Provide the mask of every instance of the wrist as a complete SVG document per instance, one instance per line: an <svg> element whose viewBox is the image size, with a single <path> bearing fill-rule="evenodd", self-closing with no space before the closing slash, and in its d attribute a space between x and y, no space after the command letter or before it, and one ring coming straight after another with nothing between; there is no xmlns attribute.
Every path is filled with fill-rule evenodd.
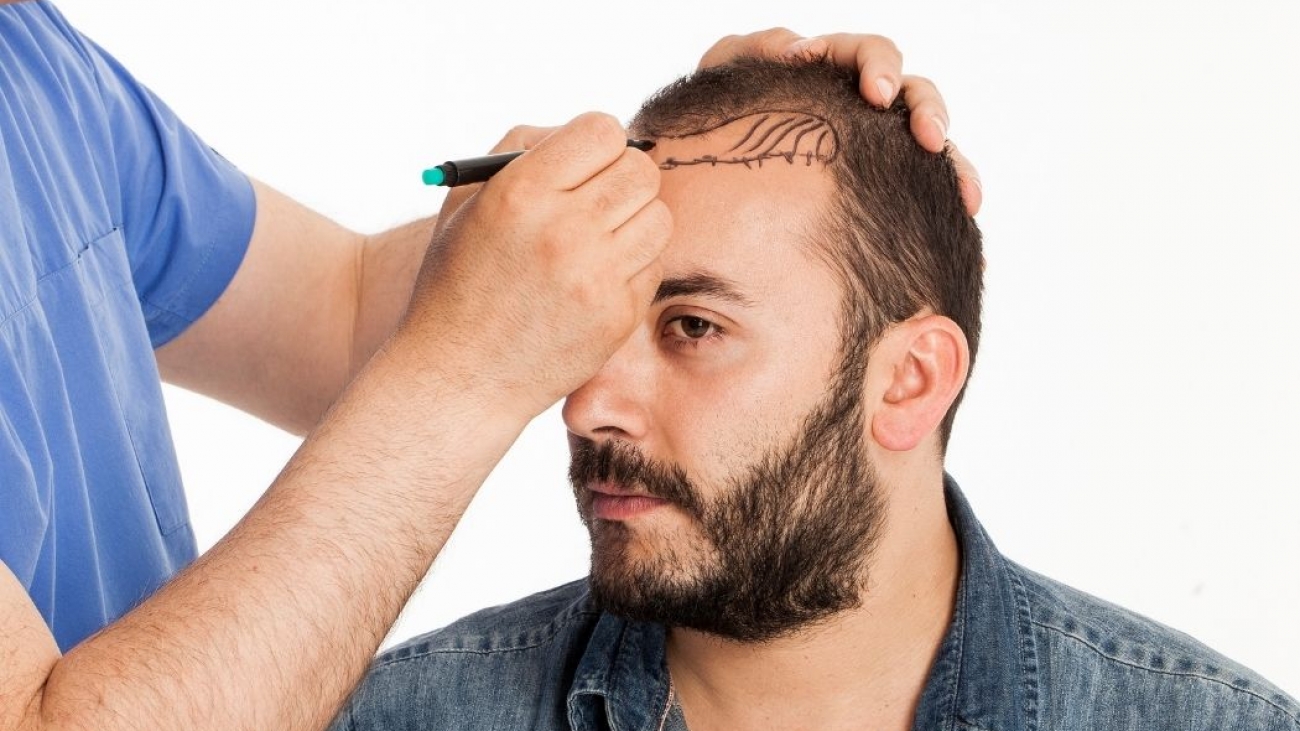
<svg viewBox="0 0 1300 731"><path fill-rule="evenodd" d="M367 404L386 403L396 413L406 413L413 429L430 431L440 441L446 440L448 430L494 441L508 434L511 442L533 418L544 410L515 393L465 356L473 351L463 344L443 344L436 348L424 343L414 343L400 331L378 350L354 383L360 400Z"/></svg>

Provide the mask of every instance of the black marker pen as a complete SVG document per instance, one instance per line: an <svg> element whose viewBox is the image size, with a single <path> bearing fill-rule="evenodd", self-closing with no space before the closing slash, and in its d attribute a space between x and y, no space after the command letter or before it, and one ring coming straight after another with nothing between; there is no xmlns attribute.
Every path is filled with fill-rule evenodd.
<svg viewBox="0 0 1300 731"><path fill-rule="evenodd" d="M422 178L425 185L433 185L451 187L487 181L490 177L503 169L509 163L524 153L524 151L515 151L446 162L435 167L423 171ZM626 146L643 151L650 151L655 145L654 141L629 139Z"/></svg>

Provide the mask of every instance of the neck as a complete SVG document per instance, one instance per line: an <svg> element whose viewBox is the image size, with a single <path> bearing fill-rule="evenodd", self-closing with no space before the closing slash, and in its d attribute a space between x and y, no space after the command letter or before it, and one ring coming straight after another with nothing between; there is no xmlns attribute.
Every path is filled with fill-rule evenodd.
<svg viewBox="0 0 1300 731"><path fill-rule="evenodd" d="M950 623L960 571L958 546L945 510L941 468L917 481L888 488L885 531L872 557L869 581L858 607L788 637L765 643L738 643L691 630L673 629L668 636L668 664L676 692L692 731L720 729L909 729L932 663Z"/></svg>

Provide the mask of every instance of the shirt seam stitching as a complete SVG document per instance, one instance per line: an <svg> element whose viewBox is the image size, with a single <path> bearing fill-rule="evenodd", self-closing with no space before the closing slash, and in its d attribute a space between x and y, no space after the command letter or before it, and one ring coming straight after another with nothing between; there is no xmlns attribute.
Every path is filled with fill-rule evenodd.
<svg viewBox="0 0 1300 731"><path fill-rule="evenodd" d="M386 669L395 665L433 655L449 654L462 655L480 655L484 656L507 653L519 652L536 649L553 641L563 629L575 619L585 616L598 616L600 612L595 612L588 610L581 610L552 624L553 631L537 641L530 644L486 650L480 650L465 648L434 648L428 647L398 657L382 659L375 662L374 670Z"/></svg>
<svg viewBox="0 0 1300 731"><path fill-rule="evenodd" d="M1025 625L1035 623L1032 604L1022 577L1017 572L1008 571L1017 613L1017 618L1022 624L1016 627L1021 634L1017 645L1021 656L1021 669L1024 674L1024 690L1026 694L1024 711L1027 717L1027 724L1030 731L1037 731L1040 727L1040 698L1038 677L1039 669L1037 644L1032 632L1024 630ZM1001 564L1006 569L1006 563Z"/></svg>
<svg viewBox="0 0 1300 731"><path fill-rule="evenodd" d="M209 266L219 246L218 242L208 241L203 247L202 255L197 265L184 278L177 289L166 296L166 304L160 304L150 297L140 297L141 302L166 313L183 321L187 327L195 322L194 318L176 311L181 308L175 305L192 305L191 290L202 276L210 275ZM235 274L233 273L217 296L206 304L209 311L211 308L232 282ZM248 244L251 244L251 232Z"/></svg>
<svg viewBox="0 0 1300 731"><path fill-rule="evenodd" d="M216 263L221 263L218 255L223 246L214 239L205 239L198 264L193 266L171 293L163 293L166 304L161 304L154 297L141 295L139 301L179 320L183 325L179 331L168 334L168 342L182 333L213 308L222 295L228 290L251 250L257 212L256 194L251 189L252 183L242 171L237 171L250 190L249 195L253 197L253 223L249 225L247 235L235 266L235 270L231 272L214 297L205 300L201 311L193 315L177 311L183 309L194 310L193 291L198 284L212 278L210 268Z"/></svg>
<svg viewBox="0 0 1300 731"><path fill-rule="evenodd" d="M956 724L960 724L964 729L968 729L970 731L991 731L989 727L984 726L980 724L974 723L969 721L963 716L958 715L954 720Z"/></svg>
<svg viewBox="0 0 1300 731"><path fill-rule="evenodd" d="M961 582L961 591L962 613L959 619L960 624L957 629L959 636L954 671L949 690L950 698L948 706L948 712L952 722L948 724L950 731L955 731L956 724L960 722L964 725L974 725L965 723L964 715L959 708L959 697L958 690L961 685L963 676L967 626L970 609L970 586L964 575Z"/></svg>
<svg viewBox="0 0 1300 731"><path fill-rule="evenodd" d="M1112 655L1083 638L1037 620L1032 620L1035 626L1073 640L1083 645L1102 657L1124 666L1165 676L1194 678L1210 682L1257 699L1281 713L1293 722L1300 723L1300 718L1284 707L1272 700L1252 690L1240 687L1223 679L1194 672L1166 670L1138 664Z"/></svg>
<svg viewBox="0 0 1300 731"><path fill-rule="evenodd" d="M83 246L72 259L37 277L33 282L38 291L20 305L0 319L0 329L5 327L20 315L42 300L38 287L51 278L77 265L85 256L87 252L94 248L102 241L121 229L120 225L115 225L105 233L87 239L83 242Z"/></svg>
<svg viewBox="0 0 1300 731"><path fill-rule="evenodd" d="M169 306L160 305L147 297L141 297L139 301L143 305L148 307L160 314L174 318L181 321L187 325L192 325L195 320L184 314L176 311Z"/></svg>

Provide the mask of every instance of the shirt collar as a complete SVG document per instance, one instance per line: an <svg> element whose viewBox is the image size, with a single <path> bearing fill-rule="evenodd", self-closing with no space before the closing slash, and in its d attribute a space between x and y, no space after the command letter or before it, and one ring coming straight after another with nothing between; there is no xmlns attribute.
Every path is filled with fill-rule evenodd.
<svg viewBox="0 0 1300 731"><path fill-rule="evenodd" d="M938 653L917 710L914 729L955 728L957 723L990 731L1031 731L1038 703L1037 662L1026 590L982 527L955 481L946 474L944 486L948 513L960 546L962 571L951 625ZM665 659L665 630L661 625L628 621L602 613L579 662L568 697L569 725L576 731L592 731L607 727L616 731L656 731L669 701L669 677Z"/></svg>
<svg viewBox="0 0 1300 731"><path fill-rule="evenodd" d="M602 612L578 665L568 698L569 727L577 731L594 731L607 728L617 731L656 731L669 702L669 675L666 664L665 646L666 632L662 625L624 620Z"/></svg>
<svg viewBox="0 0 1300 731"><path fill-rule="evenodd" d="M1037 657L1025 587L989 538L955 481L945 474L945 495L949 517L959 542L962 570L952 622L938 653L917 710L914 729L956 728L956 722L989 731L1028 731L1037 727L1038 685Z"/></svg>

